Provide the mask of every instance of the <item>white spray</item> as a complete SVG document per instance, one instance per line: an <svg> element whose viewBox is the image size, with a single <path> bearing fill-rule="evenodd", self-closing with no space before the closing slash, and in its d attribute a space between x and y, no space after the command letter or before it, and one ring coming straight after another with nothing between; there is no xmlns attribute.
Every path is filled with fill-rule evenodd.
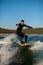
<svg viewBox="0 0 43 65"><path fill-rule="evenodd" d="M30 48L33 52L33 65L43 65L43 42L37 41L38 42L34 42L30 43L34 45Z"/></svg>
<svg viewBox="0 0 43 65"><path fill-rule="evenodd" d="M4 45L0 48L0 65L9 65L14 59L11 58L16 55L18 50L18 47L12 47L12 44L15 42L21 43L20 42L17 38L16 40L16 36L13 34L11 34L11 35L5 38L3 43L0 44Z"/></svg>

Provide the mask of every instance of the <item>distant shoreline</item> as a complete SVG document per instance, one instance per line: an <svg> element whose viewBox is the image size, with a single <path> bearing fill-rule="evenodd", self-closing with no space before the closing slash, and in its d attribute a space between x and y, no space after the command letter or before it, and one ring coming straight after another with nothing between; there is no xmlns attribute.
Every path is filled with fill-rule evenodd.
<svg viewBox="0 0 43 65"><path fill-rule="evenodd" d="M23 32L30 35L30 34L33 35L43 35L43 28L38 28L32 29L26 28L21 31ZM4 34L8 35L13 33L16 34L16 30L10 30L8 29L0 28L0 35Z"/></svg>
<svg viewBox="0 0 43 65"><path fill-rule="evenodd" d="M43 34L26 34L32 36L37 36L39 35L43 36ZM6 35L4 36L9 36L11 34L0 34L0 36ZM12 34L14 34L13 32Z"/></svg>

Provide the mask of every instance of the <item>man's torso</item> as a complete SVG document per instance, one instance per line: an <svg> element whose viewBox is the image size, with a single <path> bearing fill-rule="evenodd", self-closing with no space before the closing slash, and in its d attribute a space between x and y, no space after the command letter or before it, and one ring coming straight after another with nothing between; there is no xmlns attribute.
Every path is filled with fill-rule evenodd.
<svg viewBox="0 0 43 65"><path fill-rule="evenodd" d="M17 29L17 33L22 31L22 30L24 26L25 25L18 24L19 26Z"/></svg>

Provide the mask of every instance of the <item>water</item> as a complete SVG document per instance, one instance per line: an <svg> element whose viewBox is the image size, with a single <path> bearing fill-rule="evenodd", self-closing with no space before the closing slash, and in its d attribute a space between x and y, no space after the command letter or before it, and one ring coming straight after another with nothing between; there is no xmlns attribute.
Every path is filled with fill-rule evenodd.
<svg viewBox="0 0 43 65"><path fill-rule="evenodd" d="M13 60L17 61L15 58L15 56L17 53L19 49L18 48L18 44L20 44L20 42L18 38L17 39L16 35L12 34L9 36L3 36L5 37L1 36L3 37L0 36L0 65L9 65ZM30 49L33 51L33 65L43 65L43 36L39 35L41 36L28 36L28 40L29 44L33 45L32 46Z"/></svg>
<svg viewBox="0 0 43 65"><path fill-rule="evenodd" d="M33 36L29 39L31 39L30 44L32 44L32 47L30 48L33 52L33 65L43 65L43 36Z"/></svg>
<svg viewBox="0 0 43 65"><path fill-rule="evenodd" d="M0 36L0 40L5 38L7 36L2 35L4 36Z"/></svg>

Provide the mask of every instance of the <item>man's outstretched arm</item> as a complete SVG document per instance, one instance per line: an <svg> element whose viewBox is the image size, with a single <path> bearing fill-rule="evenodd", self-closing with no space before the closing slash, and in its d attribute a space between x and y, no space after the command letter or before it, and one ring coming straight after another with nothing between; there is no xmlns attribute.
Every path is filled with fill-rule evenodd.
<svg viewBox="0 0 43 65"><path fill-rule="evenodd" d="M25 27L32 28L32 27L24 24Z"/></svg>

